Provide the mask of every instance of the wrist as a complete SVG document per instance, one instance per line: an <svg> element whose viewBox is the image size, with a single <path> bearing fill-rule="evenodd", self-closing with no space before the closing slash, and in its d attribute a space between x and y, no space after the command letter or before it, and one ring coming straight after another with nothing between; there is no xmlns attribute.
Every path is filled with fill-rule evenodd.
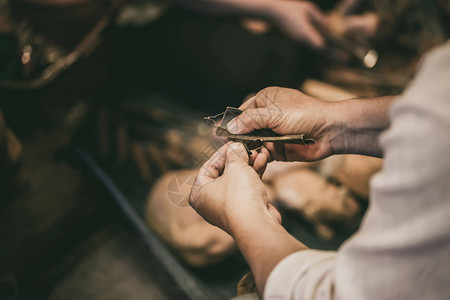
<svg viewBox="0 0 450 300"><path fill-rule="evenodd" d="M345 154L347 150L346 142L349 137L349 131L351 131L350 127L351 121L348 114L348 111L345 110L345 101L339 101L337 102L330 102L328 106L329 106L327 119L326 135L331 149L332 155L341 154Z"/></svg>
<svg viewBox="0 0 450 300"><path fill-rule="evenodd" d="M266 281L272 271L279 262L289 255L298 251L305 250L308 248L291 235L276 221L270 218L266 218L258 221L254 220L240 230L234 233L234 238L237 245L248 264L254 276L256 285L261 295L263 294Z"/></svg>
<svg viewBox="0 0 450 300"><path fill-rule="evenodd" d="M254 208L246 212L244 210L240 210L239 213L231 214L228 216L229 232L228 232L231 236L237 240L263 228L272 228L281 227L279 221L272 215L270 213L268 209L262 206L259 210Z"/></svg>
<svg viewBox="0 0 450 300"><path fill-rule="evenodd" d="M331 120L329 140L330 145L333 154L357 154L381 157L382 151L378 144L378 140L379 134L389 126L389 109L390 105L395 98L393 95L384 97L369 99L350 99L332 103L330 104L331 110Z"/></svg>

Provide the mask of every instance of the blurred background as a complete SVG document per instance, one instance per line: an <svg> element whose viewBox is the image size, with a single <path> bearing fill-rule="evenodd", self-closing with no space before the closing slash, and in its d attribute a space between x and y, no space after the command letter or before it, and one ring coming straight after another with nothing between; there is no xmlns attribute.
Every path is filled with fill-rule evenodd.
<svg viewBox="0 0 450 300"><path fill-rule="evenodd" d="M223 142L203 120L204 116L220 114L229 106L238 107L247 96L273 85L296 88L312 96L332 101L355 97L395 94L401 92L413 75L421 54L445 40L438 5L433 1L408 0L386 1L315 1L331 23L326 50L315 50L300 43L266 20L238 14L212 14L181 3L115 0L0 0L0 299L229 299L246 290L246 284L236 285L249 269L228 235L203 221L187 204L187 197L197 169ZM382 160L351 155L334 157L317 163L272 163L263 177L270 199L282 211L284 227L308 246L321 249L337 249L358 227L367 204L370 177L381 168ZM377 53L375 66L366 66L354 50Z"/></svg>

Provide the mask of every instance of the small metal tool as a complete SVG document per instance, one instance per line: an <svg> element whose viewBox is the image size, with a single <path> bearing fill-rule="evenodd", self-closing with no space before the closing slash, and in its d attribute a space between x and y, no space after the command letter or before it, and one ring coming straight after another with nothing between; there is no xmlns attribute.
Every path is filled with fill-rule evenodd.
<svg viewBox="0 0 450 300"><path fill-rule="evenodd" d="M262 147L264 142L280 142L292 144L309 145L315 143L314 139L305 138L305 134L287 135L281 135L276 133L269 129L259 129L247 134L232 134L228 132L227 127L228 123L244 111L232 107L228 107L224 112L214 116L206 117L204 119L209 122L212 126L216 128L216 135L227 138L227 139L243 143L246 147L248 153L251 154L248 150L253 150Z"/></svg>

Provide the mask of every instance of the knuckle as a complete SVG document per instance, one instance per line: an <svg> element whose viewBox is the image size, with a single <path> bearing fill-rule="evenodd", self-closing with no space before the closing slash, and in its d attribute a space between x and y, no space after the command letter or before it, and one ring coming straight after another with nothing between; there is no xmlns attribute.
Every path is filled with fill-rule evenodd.
<svg viewBox="0 0 450 300"><path fill-rule="evenodd" d="M199 204L199 200L202 192L201 187L195 186L194 185L191 189L190 195L188 201L189 205L195 209L198 208Z"/></svg>
<svg viewBox="0 0 450 300"><path fill-rule="evenodd" d="M237 122L237 126L252 127L253 127L254 121L254 111L252 108L251 110L247 110L245 111L240 115L239 122Z"/></svg>

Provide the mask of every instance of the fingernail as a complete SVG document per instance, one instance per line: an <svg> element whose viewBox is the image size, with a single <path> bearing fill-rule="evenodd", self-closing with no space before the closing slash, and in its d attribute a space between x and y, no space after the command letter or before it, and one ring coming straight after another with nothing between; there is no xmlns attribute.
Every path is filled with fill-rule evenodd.
<svg viewBox="0 0 450 300"><path fill-rule="evenodd" d="M229 151L237 150L242 148L244 146L240 143L234 142L230 144L228 148Z"/></svg>
<svg viewBox="0 0 450 300"><path fill-rule="evenodd" d="M232 134L239 134L238 124L237 123L235 119L234 119L230 121L227 126L227 131Z"/></svg>

